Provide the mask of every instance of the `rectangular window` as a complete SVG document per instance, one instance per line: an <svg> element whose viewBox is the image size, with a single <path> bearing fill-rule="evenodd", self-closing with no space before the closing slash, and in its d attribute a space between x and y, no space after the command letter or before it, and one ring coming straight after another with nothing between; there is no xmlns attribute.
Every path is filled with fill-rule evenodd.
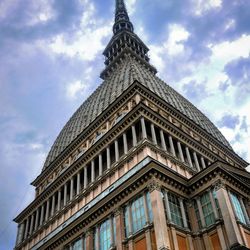
<svg viewBox="0 0 250 250"><path fill-rule="evenodd" d="M243 211L238 197L236 194L230 192L230 197L234 207L234 210L236 214L237 219L242 223L246 224L246 219L245 219Z"/></svg>
<svg viewBox="0 0 250 250"><path fill-rule="evenodd" d="M168 194L168 199L170 211L171 219L172 222L177 225L181 227L183 227L184 226L183 221L181 210L180 203L178 197L173 194L169 193Z"/></svg>
<svg viewBox="0 0 250 250"><path fill-rule="evenodd" d="M132 202L131 206L132 220L133 233L134 233L142 229L146 223L145 209L144 208L143 197L141 197L136 200Z"/></svg>
<svg viewBox="0 0 250 250"><path fill-rule="evenodd" d="M209 226L215 223L215 218L212 205L211 202L210 197L208 192L207 192L201 196L200 199L202 209L206 226Z"/></svg>
<svg viewBox="0 0 250 250"><path fill-rule="evenodd" d="M100 229L99 234L100 232L99 238L100 246L100 250L109 250L109 249L111 246L111 222L109 218L108 220L104 221L100 226L99 231Z"/></svg>
<svg viewBox="0 0 250 250"><path fill-rule="evenodd" d="M126 206L124 210L124 215L125 229L125 236L128 237L129 235L129 206Z"/></svg>
<svg viewBox="0 0 250 250"><path fill-rule="evenodd" d="M72 250L83 250L82 245L83 247L82 240L83 239L78 239L78 240L74 242L72 246Z"/></svg>
<svg viewBox="0 0 250 250"><path fill-rule="evenodd" d="M201 219L199 211L198 206L196 201L194 201L194 206L196 217L198 224L198 225L201 230L202 226Z"/></svg>
<svg viewBox="0 0 250 250"><path fill-rule="evenodd" d="M151 201L149 192L146 193L146 198L148 210L149 216L148 214L149 218L149 222L152 223L153 221L153 215Z"/></svg>

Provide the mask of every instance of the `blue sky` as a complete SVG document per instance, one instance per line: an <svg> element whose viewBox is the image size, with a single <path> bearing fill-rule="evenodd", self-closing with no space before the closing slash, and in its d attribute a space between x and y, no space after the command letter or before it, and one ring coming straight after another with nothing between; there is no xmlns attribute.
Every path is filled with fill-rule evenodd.
<svg viewBox="0 0 250 250"><path fill-rule="evenodd" d="M0 157L1 161L0 174L1 178L0 189L0 250L12 249L15 241L16 228L12 220L34 197L34 188L28 185L40 172L50 147L63 126L77 108L101 82L99 74L103 68L103 57L101 53L111 37L114 7L114 0L0 0L0 7L0 130ZM232 145L235 151L245 159L250 161L250 114L250 4L249 0L153 0L127 0L127 7L136 32L150 48L151 63L157 67L159 76L190 100L210 118L219 128Z"/></svg>

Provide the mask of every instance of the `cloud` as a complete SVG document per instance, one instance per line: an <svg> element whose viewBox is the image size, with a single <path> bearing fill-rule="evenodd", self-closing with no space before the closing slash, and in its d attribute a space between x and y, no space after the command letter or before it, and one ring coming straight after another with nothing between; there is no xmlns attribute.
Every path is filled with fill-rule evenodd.
<svg viewBox="0 0 250 250"><path fill-rule="evenodd" d="M71 83L67 86L66 93L67 97L71 99L75 99L79 94L83 94L83 93L85 89L85 84L81 83L81 81L76 81L72 83Z"/></svg>
<svg viewBox="0 0 250 250"><path fill-rule="evenodd" d="M225 114L218 123L220 127L225 127L231 129L235 129L238 124L239 126L240 120L240 119L239 115Z"/></svg>

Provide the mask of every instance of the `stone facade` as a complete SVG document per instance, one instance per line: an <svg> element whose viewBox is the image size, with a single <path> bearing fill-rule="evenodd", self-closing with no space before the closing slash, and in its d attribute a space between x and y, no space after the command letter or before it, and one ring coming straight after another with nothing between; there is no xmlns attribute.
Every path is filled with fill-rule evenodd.
<svg viewBox="0 0 250 250"><path fill-rule="evenodd" d="M218 130L206 117L184 98L155 76L156 70L149 62L147 46L133 33L133 26L130 21L123 0L117 0L114 29L114 35L104 52L106 68L101 75L105 82L98 89L80 108L65 126L51 150L42 172L32 184L36 187L36 196L33 202L15 218L18 228L15 250L58 249L84 249L88 250L125 249L169 250L246 249L250 248L250 175L245 169L248 164L236 154Z"/></svg>

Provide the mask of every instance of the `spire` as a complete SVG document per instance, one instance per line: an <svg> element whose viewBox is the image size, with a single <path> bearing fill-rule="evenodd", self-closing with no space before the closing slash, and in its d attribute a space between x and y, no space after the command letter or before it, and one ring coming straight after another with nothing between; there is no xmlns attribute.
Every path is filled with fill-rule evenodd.
<svg viewBox="0 0 250 250"><path fill-rule="evenodd" d="M123 0L116 0L116 4L115 19L115 23L113 27L113 32L115 35L120 32L126 30L133 32L134 28L133 29L133 25L130 21L125 4Z"/></svg>
<svg viewBox="0 0 250 250"><path fill-rule="evenodd" d="M154 73L157 73L156 69L149 63L149 58L147 54L149 50L139 37L134 33L134 28L129 18L127 10L125 5L124 0L116 0L115 18L113 28L113 32L114 34L109 43L102 54L105 56L105 63L106 67L101 74L101 79L106 79L113 71L121 61L129 55L141 62L141 64L145 66L149 69Z"/></svg>

